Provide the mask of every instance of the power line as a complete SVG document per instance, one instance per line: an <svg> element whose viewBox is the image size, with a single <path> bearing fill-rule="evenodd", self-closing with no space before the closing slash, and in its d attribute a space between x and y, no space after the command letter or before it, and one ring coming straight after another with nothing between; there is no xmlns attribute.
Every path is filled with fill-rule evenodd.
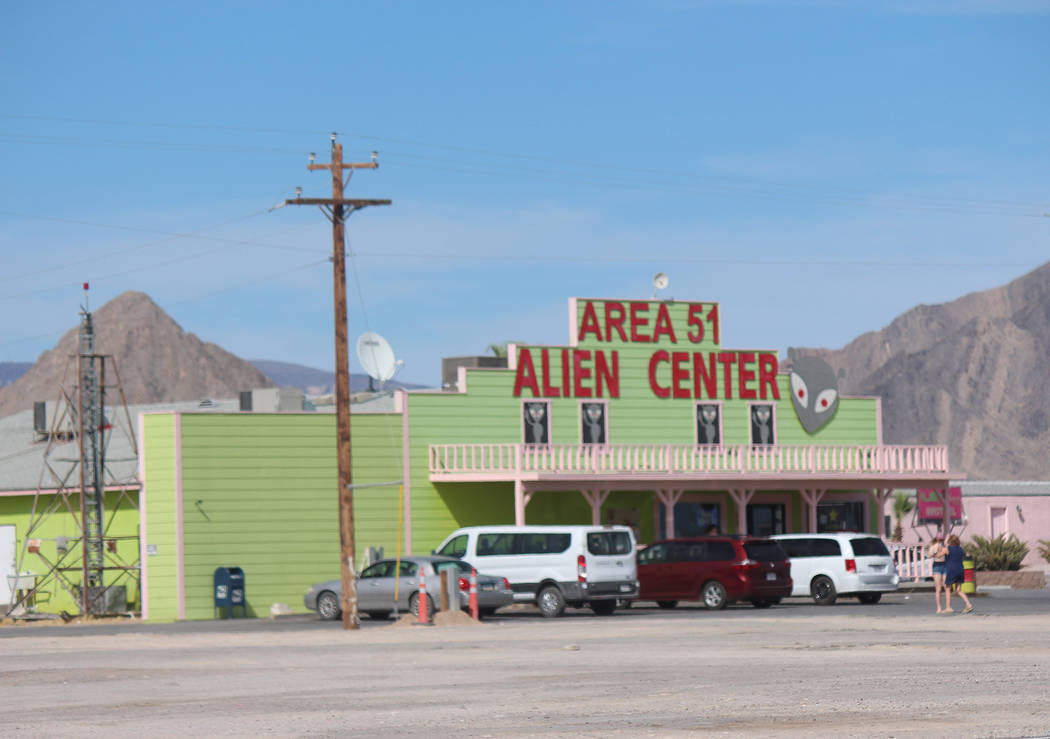
<svg viewBox="0 0 1050 739"><path fill-rule="evenodd" d="M618 173L690 179L694 182L677 183L659 182L662 187L703 187L744 196L806 198L806 192L826 199L835 195L846 199L839 202L857 202L878 207L943 208L966 208L955 212L973 213L975 208L985 209L985 214L1000 215L1034 215L1026 213L1001 213L995 208L1046 208L1044 203L1021 203L1013 201L905 193L878 195L860 188L780 182L776 181L650 168L628 167L600 162L583 161L430 142L424 142L359 133L345 135L371 142L394 144L554 165L559 168L552 173L578 178L585 175L563 171L567 167L614 171ZM0 115L0 118L115 126L162 128L177 130L205 130L238 133L272 133L286 135L317 135L317 131L202 124L181 124L157 122L140 122L34 116ZM183 148L202 151L301 153L287 148L234 145L213 145L191 144ZM139 147L177 148L181 146L162 142L146 142L115 139L102 139L95 141ZM494 175L501 171L459 168L444 170L472 174ZM586 180L596 184L614 182L637 185L637 177L626 183L615 178ZM425 160L429 157L394 151L383 155ZM518 172L531 170L520 167L509 167L495 163L481 163L475 166L501 166L506 170ZM20 134L4 134L30 140L33 136ZM533 170L535 174L550 175L552 170ZM36 135L50 144L55 139ZM704 184L695 180L705 180L715 184ZM591 173L592 178L602 176Z"/></svg>

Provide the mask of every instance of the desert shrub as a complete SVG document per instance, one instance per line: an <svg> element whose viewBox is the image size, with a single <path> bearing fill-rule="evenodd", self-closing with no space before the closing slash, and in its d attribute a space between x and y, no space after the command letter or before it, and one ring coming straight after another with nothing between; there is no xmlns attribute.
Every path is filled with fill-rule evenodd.
<svg viewBox="0 0 1050 739"><path fill-rule="evenodd" d="M1050 562L1050 540L1039 540L1039 544L1037 547L1039 554L1048 562Z"/></svg>
<svg viewBox="0 0 1050 739"><path fill-rule="evenodd" d="M1019 570L1022 561L1029 552L1029 546L1017 538L1013 533L1008 536L1004 535L991 539L976 535L964 548L973 560L975 569L981 571Z"/></svg>

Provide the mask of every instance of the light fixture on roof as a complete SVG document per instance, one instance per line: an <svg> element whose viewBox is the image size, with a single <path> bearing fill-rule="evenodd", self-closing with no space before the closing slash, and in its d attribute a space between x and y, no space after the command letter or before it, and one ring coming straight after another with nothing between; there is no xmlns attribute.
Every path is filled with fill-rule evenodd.
<svg viewBox="0 0 1050 739"><path fill-rule="evenodd" d="M371 160L373 163L377 163L378 157L378 152L374 150L371 153Z"/></svg>
<svg viewBox="0 0 1050 739"><path fill-rule="evenodd" d="M309 155L309 163L314 163L316 159L316 153L314 152L310 152Z"/></svg>

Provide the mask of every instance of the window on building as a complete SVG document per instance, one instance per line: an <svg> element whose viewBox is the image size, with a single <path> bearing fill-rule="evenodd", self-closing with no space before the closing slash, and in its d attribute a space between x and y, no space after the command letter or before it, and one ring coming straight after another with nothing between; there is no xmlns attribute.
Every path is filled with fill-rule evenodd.
<svg viewBox="0 0 1050 739"><path fill-rule="evenodd" d="M748 533L754 536L767 536L785 533L785 504L748 504L747 509L747 523Z"/></svg>
<svg viewBox="0 0 1050 739"><path fill-rule="evenodd" d="M864 524L864 504L859 501L846 501L842 502L822 502L817 504L817 532L864 531L868 529Z"/></svg>
<svg viewBox="0 0 1050 739"><path fill-rule="evenodd" d="M722 441L721 406L715 403L699 403L696 407L697 439L697 443L701 445L720 445Z"/></svg>
<svg viewBox="0 0 1050 739"><path fill-rule="evenodd" d="M525 444L550 444L549 430L550 426L550 404L545 401L530 401L522 404L523 414L523 436Z"/></svg>
<svg viewBox="0 0 1050 739"><path fill-rule="evenodd" d="M586 444L605 444L607 439L607 411L606 404L601 402L588 402L580 404L581 424L581 443Z"/></svg>
<svg viewBox="0 0 1050 739"><path fill-rule="evenodd" d="M771 404L750 404L749 409L750 415L751 445L772 445L776 444L775 435L775 407Z"/></svg>

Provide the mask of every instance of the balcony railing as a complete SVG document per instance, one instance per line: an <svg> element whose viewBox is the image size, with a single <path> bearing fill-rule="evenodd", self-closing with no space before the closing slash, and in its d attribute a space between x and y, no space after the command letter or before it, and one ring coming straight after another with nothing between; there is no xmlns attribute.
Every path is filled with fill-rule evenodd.
<svg viewBox="0 0 1050 739"><path fill-rule="evenodd" d="M948 454L946 446L828 445L735 445L713 446L690 444L548 444L431 444L429 464L431 474L512 476L524 473L605 474L692 474L705 475L810 473L815 474L936 476L948 474Z"/></svg>

